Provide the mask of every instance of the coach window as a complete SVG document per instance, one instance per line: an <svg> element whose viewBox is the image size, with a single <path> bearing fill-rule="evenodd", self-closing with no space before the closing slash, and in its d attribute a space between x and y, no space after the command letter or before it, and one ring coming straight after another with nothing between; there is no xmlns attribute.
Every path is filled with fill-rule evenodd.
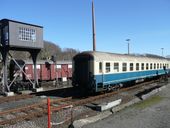
<svg viewBox="0 0 170 128"><path fill-rule="evenodd" d="M133 71L133 63L130 63L130 71Z"/></svg>
<svg viewBox="0 0 170 128"><path fill-rule="evenodd" d="M154 69L156 69L156 64L154 62Z"/></svg>
<svg viewBox="0 0 170 128"><path fill-rule="evenodd" d="M149 68L149 64L147 62L146 64L146 70L150 69Z"/></svg>
<svg viewBox="0 0 170 128"><path fill-rule="evenodd" d="M114 63L114 72L119 72L119 63Z"/></svg>
<svg viewBox="0 0 170 128"><path fill-rule="evenodd" d="M164 64L163 67L164 70L166 70L166 64Z"/></svg>
<svg viewBox="0 0 170 128"><path fill-rule="evenodd" d="M102 73L102 62L99 62L99 73Z"/></svg>
<svg viewBox="0 0 170 128"><path fill-rule="evenodd" d="M162 68L162 64L160 64L160 70Z"/></svg>
<svg viewBox="0 0 170 128"><path fill-rule="evenodd" d="M152 63L150 63L150 69L152 69Z"/></svg>
<svg viewBox="0 0 170 128"><path fill-rule="evenodd" d="M169 64L165 64L167 70L168 66L167 65Z"/></svg>
<svg viewBox="0 0 170 128"><path fill-rule="evenodd" d="M144 63L142 63L141 66L141 70L144 70Z"/></svg>
<svg viewBox="0 0 170 128"><path fill-rule="evenodd" d="M123 63L122 66L122 71L127 71L127 63Z"/></svg>
<svg viewBox="0 0 170 128"><path fill-rule="evenodd" d="M159 69L159 63L157 63L157 69Z"/></svg>
<svg viewBox="0 0 170 128"><path fill-rule="evenodd" d="M139 70L139 63L136 63L136 70Z"/></svg>
<svg viewBox="0 0 170 128"><path fill-rule="evenodd" d="M110 63L106 63L106 73L110 72Z"/></svg>

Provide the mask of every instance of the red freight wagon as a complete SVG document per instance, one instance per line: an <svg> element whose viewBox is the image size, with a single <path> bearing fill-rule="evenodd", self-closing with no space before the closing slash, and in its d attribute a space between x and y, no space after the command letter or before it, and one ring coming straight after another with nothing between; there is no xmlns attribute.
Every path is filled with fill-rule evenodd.
<svg viewBox="0 0 170 128"><path fill-rule="evenodd" d="M49 60L45 61L41 60L42 61L38 61L36 66L37 72L37 76L39 81L46 81L55 80L57 79L63 81L67 81L67 79L71 79L72 75L72 62L70 61L57 61L55 64L54 62ZM27 79L34 80L34 69L33 62L30 60L26 60L28 61L23 61L25 62L25 66L23 70L25 71L27 77L24 76L26 75L21 75L23 76L23 80L27 80L25 81L29 80ZM10 74L15 72L20 69L17 69L19 68L14 69L11 63L11 72Z"/></svg>
<svg viewBox="0 0 170 128"><path fill-rule="evenodd" d="M72 76L72 62L70 61L57 61L56 64L56 70L57 78L62 81L67 81L68 78L69 80Z"/></svg>
<svg viewBox="0 0 170 128"><path fill-rule="evenodd" d="M54 72L55 64L51 61L38 61L36 66L38 78L38 80L43 81L54 80L55 78L55 70ZM28 77L32 80L34 79L34 71L33 62L29 61L24 62L26 63L25 67L25 71ZM26 79L27 80L28 80L27 76Z"/></svg>
<svg viewBox="0 0 170 128"><path fill-rule="evenodd" d="M33 62L29 61L25 61L25 65L24 70L27 76L26 78L25 76L25 80L28 80L29 77L30 80L34 80L34 69ZM41 74L40 76L41 72L41 65L39 64L36 65L38 79L42 79L40 78Z"/></svg>
<svg viewBox="0 0 170 128"><path fill-rule="evenodd" d="M55 64L51 61L47 61L41 64L41 79L39 79L43 81L46 80L48 81L49 80L54 80L55 79L55 75L54 68Z"/></svg>

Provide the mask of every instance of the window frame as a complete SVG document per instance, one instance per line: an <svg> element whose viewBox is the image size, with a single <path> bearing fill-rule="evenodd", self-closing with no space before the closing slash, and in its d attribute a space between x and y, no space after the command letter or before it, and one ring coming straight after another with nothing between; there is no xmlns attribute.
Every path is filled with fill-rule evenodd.
<svg viewBox="0 0 170 128"><path fill-rule="evenodd" d="M145 64L143 63L141 63L141 70L145 70Z"/></svg>
<svg viewBox="0 0 170 128"><path fill-rule="evenodd" d="M157 69L159 69L159 63L157 63Z"/></svg>
<svg viewBox="0 0 170 128"><path fill-rule="evenodd" d="M114 72L119 72L119 62L114 62L113 64L113 68ZM118 65L115 65L116 64ZM115 67L116 67L116 68L115 69Z"/></svg>
<svg viewBox="0 0 170 128"><path fill-rule="evenodd" d="M18 39L21 41L25 41L36 42L36 37L37 33L36 35L36 29L23 27L19 27L18 30Z"/></svg>
<svg viewBox="0 0 170 128"><path fill-rule="evenodd" d="M122 64L122 72L126 72L127 70L127 64L128 63L124 62Z"/></svg>
<svg viewBox="0 0 170 128"><path fill-rule="evenodd" d="M153 68L153 64L151 62L150 64L150 70L154 69Z"/></svg>
<svg viewBox="0 0 170 128"><path fill-rule="evenodd" d="M99 62L99 73L102 73L103 71L103 63L101 62Z"/></svg>
<svg viewBox="0 0 170 128"><path fill-rule="evenodd" d="M129 66L129 71L134 71L134 63L130 63Z"/></svg>
<svg viewBox="0 0 170 128"><path fill-rule="evenodd" d="M136 63L136 71L139 71L139 63Z"/></svg>
<svg viewBox="0 0 170 128"><path fill-rule="evenodd" d="M162 63L160 63L160 69L162 69Z"/></svg>
<svg viewBox="0 0 170 128"><path fill-rule="evenodd" d="M154 63L153 68L154 69L156 69L156 63Z"/></svg>
<svg viewBox="0 0 170 128"><path fill-rule="evenodd" d="M149 63L146 63L146 70L149 70Z"/></svg>
<svg viewBox="0 0 170 128"><path fill-rule="evenodd" d="M105 65L105 72L107 73L111 72L111 63L110 62L106 62ZM109 66L106 65L109 64Z"/></svg>

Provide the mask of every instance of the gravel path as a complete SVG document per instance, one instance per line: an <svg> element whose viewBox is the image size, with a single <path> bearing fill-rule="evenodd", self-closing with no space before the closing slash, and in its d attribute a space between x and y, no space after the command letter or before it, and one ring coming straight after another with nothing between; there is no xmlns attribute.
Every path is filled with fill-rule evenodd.
<svg viewBox="0 0 170 128"><path fill-rule="evenodd" d="M141 105L134 105L115 114L110 116L109 117L105 119L92 124L87 125L82 128L170 128L170 84L168 84L165 89L158 93L157 96L154 96L149 99L151 102L149 105L144 105L145 101L141 103L139 104ZM152 102L153 101L154 101L154 97L157 97L158 100L155 102Z"/></svg>

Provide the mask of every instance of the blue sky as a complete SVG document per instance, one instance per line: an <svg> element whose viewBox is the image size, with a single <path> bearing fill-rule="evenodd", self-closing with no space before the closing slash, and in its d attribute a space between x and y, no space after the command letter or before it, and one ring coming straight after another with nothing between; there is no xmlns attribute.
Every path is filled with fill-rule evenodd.
<svg viewBox="0 0 170 128"><path fill-rule="evenodd" d="M96 32L97 50L118 53L127 53L127 43L126 39L131 39L130 44L130 53L151 53L161 55L161 48L164 47L164 55L170 55L170 0L94 0L95 5L96 25ZM92 39L91 6L91 0L0 0L1 5L0 12L0 19L6 18L20 21L35 24L40 25L44 27L44 40L48 40L57 44L62 48L72 48L77 49L81 51L88 50L92 50Z"/></svg>

